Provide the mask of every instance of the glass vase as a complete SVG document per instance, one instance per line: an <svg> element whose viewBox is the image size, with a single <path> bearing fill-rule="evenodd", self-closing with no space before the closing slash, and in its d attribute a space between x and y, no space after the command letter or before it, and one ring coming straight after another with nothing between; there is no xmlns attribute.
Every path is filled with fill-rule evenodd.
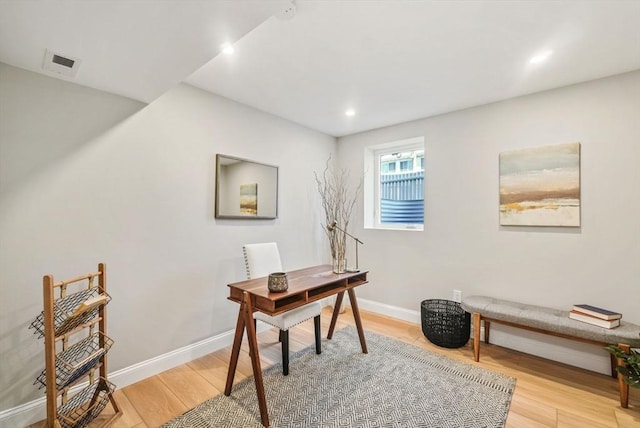
<svg viewBox="0 0 640 428"><path fill-rule="evenodd" d="M346 271L346 258L342 257L337 257L333 259L333 272L337 274L345 273Z"/></svg>

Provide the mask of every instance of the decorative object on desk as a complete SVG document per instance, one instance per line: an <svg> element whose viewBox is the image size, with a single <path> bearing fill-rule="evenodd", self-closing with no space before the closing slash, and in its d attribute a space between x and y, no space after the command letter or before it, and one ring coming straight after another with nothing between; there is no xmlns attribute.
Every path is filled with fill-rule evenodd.
<svg viewBox="0 0 640 428"><path fill-rule="evenodd" d="M270 273L268 279L268 287L269 291L274 292L283 292L288 289L288 285L287 274L283 272Z"/></svg>
<svg viewBox="0 0 640 428"><path fill-rule="evenodd" d="M610 329L620 326L620 319L607 320L589 315L578 311L573 310L569 312L569 318L579 321L598 326L605 328Z"/></svg>
<svg viewBox="0 0 640 428"><path fill-rule="evenodd" d="M334 221L327 225L327 229L332 233L336 229L342 232L351 238L355 241L355 257L356 261L355 263L355 267L351 268L346 268L346 273L347 272L359 272L358 249L358 244L364 244L361 240L350 234L338 226L335 221ZM345 271L345 270L340 270L336 272L336 266L334 263L334 272L341 273ZM346 259L341 259L344 263L343 269L346 265Z"/></svg>
<svg viewBox="0 0 640 428"><path fill-rule="evenodd" d="M328 237L334 266L334 272L338 273L342 273L346 271L346 243L347 231L352 211L358 198L362 185L361 179L353 191L348 191L349 172L345 169L335 169L330 166L331 157L328 158L324 172L320 176L314 172L318 190L325 215L325 220L324 225L329 225L333 223L342 225L338 232L330 231L327 227L323 227Z"/></svg>
<svg viewBox="0 0 640 428"><path fill-rule="evenodd" d="M268 385L271 426L278 427L292 426L301 427L337 426L338 421L343 426L454 427L504 427L516 381L511 377L453 359L431 351L367 331L367 339L371 351L365 356L359 353L357 328L350 326L336 332L332 340L323 341L323 358L316 358L309 348L292 354L292 362L306 369L292 372L286 378L280 375L281 366L277 363L263 371L264 384ZM166 424L163 428L194 427L262 427L255 398L256 394L254 379L250 377L236 384L232 396L219 395L208 400Z"/></svg>
<svg viewBox="0 0 640 428"><path fill-rule="evenodd" d="M347 272L346 263L347 263L346 258L343 257L333 258L333 264L332 262L333 268L333 272L337 274L343 273Z"/></svg>
<svg viewBox="0 0 640 428"><path fill-rule="evenodd" d="M573 311L579 312L587 315L605 320L614 320L622 318L622 314L590 305L584 304L577 304L573 306Z"/></svg>
<svg viewBox="0 0 640 428"><path fill-rule="evenodd" d="M580 143L569 143L503 152L499 156L499 170L500 226L555 226L580 227Z"/></svg>

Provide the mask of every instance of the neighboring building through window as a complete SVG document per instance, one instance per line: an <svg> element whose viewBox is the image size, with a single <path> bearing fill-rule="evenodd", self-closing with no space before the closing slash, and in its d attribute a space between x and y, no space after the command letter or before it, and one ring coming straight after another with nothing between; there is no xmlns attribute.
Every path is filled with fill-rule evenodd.
<svg viewBox="0 0 640 428"><path fill-rule="evenodd" d="M365 148L365 164L369 170L366 175L364 191L365 214L364 225L371 228L423 230L424 216L424 137L417 137L412 139L388 143Z"/></svg>

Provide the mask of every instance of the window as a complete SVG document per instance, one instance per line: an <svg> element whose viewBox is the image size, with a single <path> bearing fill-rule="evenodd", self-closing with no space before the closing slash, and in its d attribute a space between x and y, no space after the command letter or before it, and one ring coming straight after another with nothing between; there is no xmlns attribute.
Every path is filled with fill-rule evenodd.
<svg viewBox="0 0 640 428"><path fill-rule="evenodd" d="M423 230L424 216L424 137L417 137L412 139L388 143L365 148L365 163L367 170L365 177L364 195L365 215L364 223L366 228Z"/></svg>
<svg viewBox="0 0 640 428"><path fill-rule="evenodd" d="M381 169L382 173L391 173L395 172L396 166L395 160L391 160L393 161L382 161L381 164Z"/></svg>
<svg viewBox="0 0 640 428"><path fill-rule="evenodd" d="M413 170L413 159L407 159L400 161L400 171L405 172L409 171L409 172ZM413 155L413 153L410 154Z"/></svg>

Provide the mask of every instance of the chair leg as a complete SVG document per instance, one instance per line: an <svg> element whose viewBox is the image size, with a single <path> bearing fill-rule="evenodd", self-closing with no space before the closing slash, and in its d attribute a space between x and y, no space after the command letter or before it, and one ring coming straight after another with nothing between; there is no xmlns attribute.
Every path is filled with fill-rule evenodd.
<svg viewBox="0 0 640 428"><path fill-rule="evenodd" d="M285 331L281 330L279 332L279 342L282 342L283 340L283 336L284 332Z"/></svg>
<svg viewBox="0 0 640 428"><path fill-rule="evenodd" d="M316 350L316 354L321 354L321 322L320 315L318 315L314 317L315 342Z"/></svg>
<svg viewBox="0 0 640 428"><path fill-rule="evenodd" d="M281 344L282 351L283 371L283 375L286 376L289 374L289 334L288 330L280 330Z"/></svg>

